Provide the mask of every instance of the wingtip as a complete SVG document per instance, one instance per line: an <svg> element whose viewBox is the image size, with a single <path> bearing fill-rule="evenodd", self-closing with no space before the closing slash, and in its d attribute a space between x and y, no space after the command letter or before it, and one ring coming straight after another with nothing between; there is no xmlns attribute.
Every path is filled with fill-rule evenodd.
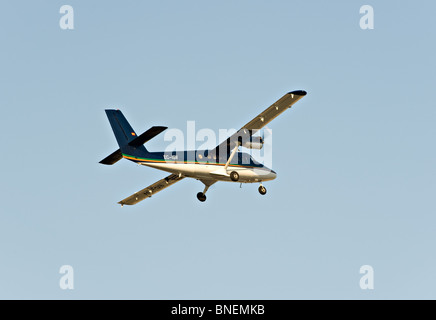
<svg viewBox="0 0 436 320"><path fill-rule="evenodd" d="M302 90L295 90L297 91L288 92L288 94L292 94L297 95L304 96L308 93L306 91Z"/></svg>

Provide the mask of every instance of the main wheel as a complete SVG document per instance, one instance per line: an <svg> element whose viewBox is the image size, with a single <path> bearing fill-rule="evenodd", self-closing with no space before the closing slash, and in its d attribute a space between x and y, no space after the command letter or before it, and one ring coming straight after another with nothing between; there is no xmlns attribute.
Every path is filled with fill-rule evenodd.
<svg viewBox="0 0 436 320"><path fill-rule="evenodd" d="M239 175L236 171L232 171L230 174L230 176L231 180L236 182L237 181L239 180Z"/></svg>
<svg viewBox="0 0 436 320"><path fill-rule="evenodd" d="M261 195L265 195L267 192L266 188L262 185L260 185L258 190Z"/></svg>
<svg viewBox="0 0 436 320"><path fill-rule="evenodd" d="M197 192L197 197L199 201L204 202L206 199L206 195L201 192L199 192L198 194Z"/></svg>

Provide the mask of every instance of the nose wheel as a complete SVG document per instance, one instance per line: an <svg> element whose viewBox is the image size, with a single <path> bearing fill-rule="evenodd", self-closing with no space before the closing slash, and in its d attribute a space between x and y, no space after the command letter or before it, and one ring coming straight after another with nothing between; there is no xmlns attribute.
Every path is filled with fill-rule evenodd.
<svg viewBox="0 0 436 320"><path fill-rule="evenodd" d="M197 199L201 202L207 201L206 200L206 193L210 186L216 182L216 180L211 180L213 181L207 180L201 180L205 185L203 192L198 192L197 195Z"/></svg>
<svg viewBox="0 0 436 320"><path fill-rule="evenodd" d="M260 185L258 189L258 190L261 195L265 195L267 193L267 189L262 185Z"/></svg>
<svg viewBox="0 0 436 320"><path fill-rule="evenodd" d="M197 192L197 199L202 202L206 201L206 196L203 192L199 192L198 194Z"/></svg>

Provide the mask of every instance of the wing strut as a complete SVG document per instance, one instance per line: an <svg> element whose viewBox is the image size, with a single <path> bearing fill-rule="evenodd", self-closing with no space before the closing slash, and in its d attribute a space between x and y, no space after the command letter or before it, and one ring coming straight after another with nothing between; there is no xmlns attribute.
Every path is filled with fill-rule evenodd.
<svg viewBox="0 0 436 320"><path fill-rule="evenodd" d="M227 167L228 167L230 163L237 151L239 147L239 141L233 150L228 160L225 165L224 170L227 171Z"/></svg>

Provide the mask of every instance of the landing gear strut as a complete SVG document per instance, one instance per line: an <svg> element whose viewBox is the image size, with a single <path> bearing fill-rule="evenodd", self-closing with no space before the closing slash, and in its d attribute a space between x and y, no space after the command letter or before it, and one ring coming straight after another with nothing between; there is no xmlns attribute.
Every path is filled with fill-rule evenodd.
<svg viewBox="0 0 436 320"><path fill-rule="evenodd" d="M203 192L201 192L197 193L197 199L202 202L206 201L206 193L210 186L216 182L217 181L202 181L205 185Z"/></svg>
<svg viewBox="0 0 436 320"><path fill-rule="evenodd" d="M267 192L266 188L261 184L258 189L258 190L261 195L265 195Z"/></svg>

